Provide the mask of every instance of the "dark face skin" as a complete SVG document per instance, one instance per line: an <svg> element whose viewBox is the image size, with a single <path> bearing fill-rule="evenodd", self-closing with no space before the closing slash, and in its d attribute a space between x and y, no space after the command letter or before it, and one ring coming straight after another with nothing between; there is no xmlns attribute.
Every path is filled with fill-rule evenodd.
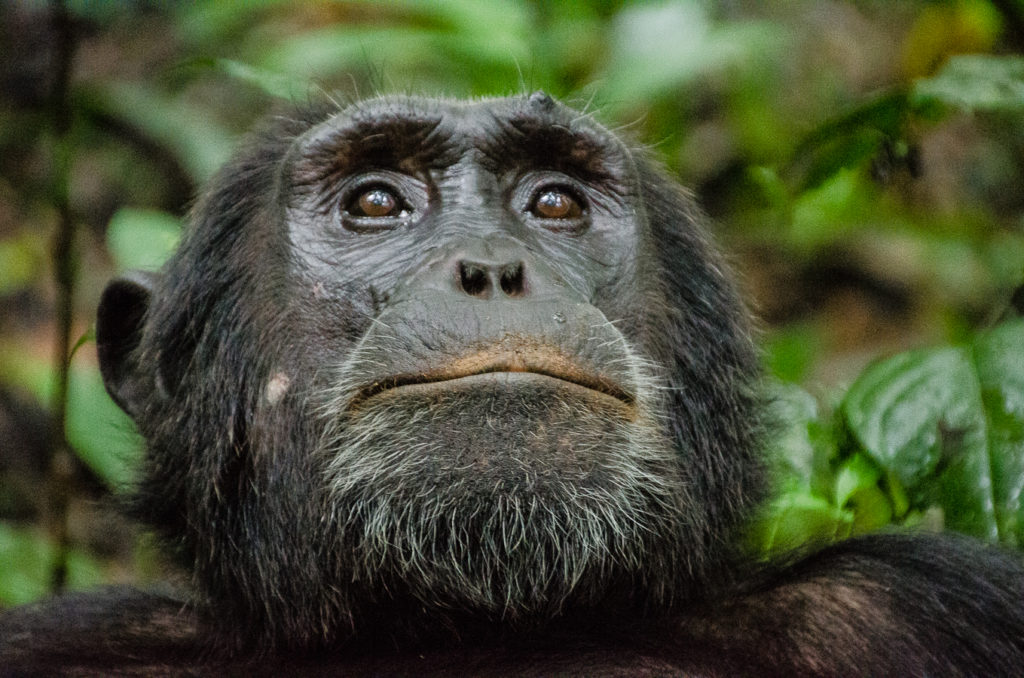
<svg viewBox="0 0 1024 678"><path fill-rule="evenodd" d="M377 363L363 375L350 374L360 366L345 367L342 377L358 390L352 406L396 386L435 383L480 373L504 374L506 384L537 383L541 374L553 379L549 387L563 389L574 383L578 395L635 411L639 376L624 365L606 362L627 350L622 336L599 306L610 306L608 295L637 297L638 288L630 284L638 253L635 173L621 144L597 128L569 131L572 119L565 110L565 127L547 127L525 101L410 105L397 110L393 101L376 101L342 113L306 133L293 146L286 175L292 192L285 211L292 251L291 276L313 298L369 299L368 308L359 309L378 324L361 331L360 350ZM552 101L539 96L532 105L553 110ZM338 359L353 361L345 345ZM621 320L622 308L610 308L615 318ZM610 340L621 345L597 347ZM521 146L522 154L506 152Z"/></svg>
<svg viewBox="0 0 1024 678"><path fill-rule="evenodd" d="M432 634L441 619L464 635L471 629L534 627L610 604L622 610L666 609L711 591L727 570L726 536L756 497L760 466L752 460L754 359L741 309L687 202L624 144L590 119L540 94L472 103L385 97L303 121L282 119L263 142L224 171L197 210L192 232L159 280L133 278L112 284L100 309L99 342L104 374L113 396L134 416L151 447L138 513L174 544L230 628L292 646L331 643L355 635Z"/></svg>
<svg viewBox="0 0 1024 678"><path fill-rule="evenodd" d="M681 567L677 524L684 519L686 492L654 415L661 406L651 370L613 320L630 328L621 301L638 296L633 274L639 249L636 173L622 144L595 126L572 124L575 115L540 95L531 100L398 106L392 101L372 102L334 117L301 137L290 153L291 196L286 215L292 245L291 278L312 297L371 298L370 322L355 345L325 349L321 410L332 413L321 445L332 513L349 512L339 520L338 540L360 556L345 568L431 604L485 610L507 618L551 613L582 594L551 577L552 568L589 585L582 598L604 597L619 578L659 579ZM653 562L664 571L655 575L640 563Z"/></svg>
<svg viewBox="0 0 1024 678"><path fill-rule="evenodd" d="M572 123L578 116L569 110L531 106L525 99L473 103L413 102L401 107L387 100L363 103L304 133L290 152L291 198L288 205L289 231L303 272L325 281L336 281L341 273L385 295L407 287L409 297L428 287L449 293L452 259L481 265L464 271L467 293L479 299L575 297L578 302L592 302L602 288L624 277L637 254L636 173L622 143L594 125ZM537 270L516 269L523 257L532 257ZM556 128L549 125L551 118L562 121Z"/></svg>

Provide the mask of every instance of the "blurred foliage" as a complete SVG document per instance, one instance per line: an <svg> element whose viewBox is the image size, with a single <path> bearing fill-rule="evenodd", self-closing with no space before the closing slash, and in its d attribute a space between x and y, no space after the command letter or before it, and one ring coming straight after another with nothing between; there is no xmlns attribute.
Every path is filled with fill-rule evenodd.
<svg viewBox="0 0 1024 678"><path fill-rule="evenodd" d="M54 558L54 549L46 534L38 530L16 527L0 522L0 562L4 563L3 571L4 576L0 578L0 600L6 605L15 605L30 602L47 594L50 586L50 571ZM103 573L97 560L75 548L68 558L69 586L79 588L89 586L103 580Z"/></svg>
<svg viewBox="0 0 1024 678"><path fill-rule="evenodd" d="M52 100L58 44L45 3L8 3L0 12L0 321L0 605L42 594L53 549L43 523L48 455L46 415L55 377L52 362L54 300L50 255L64 151L70 154L69 195L80 260L76 331L82 338L72 369L67 430L80 461L78 491L89 499L128 483L141 446L129 423L102 391L89 327L102 284L119 270L158 268L179 239L181 219L199 188L228 156L241 133L285 98L298 103L328 97L339 103L384 91L486 97L542 88L587 111L651 151L700 195L765 324L765 364L778 381L777 416L787 424L771 448L780 463L777 495L751 533L754 547L767 553L898 523L943 525L1018 544L1023 378L1014 358L1022 354L1020 323L986 329L1013 311L1013 292L1024 280L1024 5L1017 0L664 1L572 0L560 3L464 0L446 2L338 0L176 3L69 0L77 39L70 91L71 129L54 145ZM72 584L110 580L111 564L120 563L132 578L153 576L132 553L103 542L92 513L73 521ZM872 356L916 349L873 365L856 378Z"/></svg>
<svg viewBox="0 0 1024 678"><path fill-rule="evenodd" d="M1018 546L1024 543L1024 510L1021 503L1024 474L1024 320L1016 319L977 335L967 344L913 350L872 364L850 387L834 412L821 415L814 397L795 385L778 385L774 408L781 430L774 443L780 483L775 497L752 528L753 549L769 554L875 530L892 523L912 526L925 522L928 529L952 529L992 541Z"/></svg>

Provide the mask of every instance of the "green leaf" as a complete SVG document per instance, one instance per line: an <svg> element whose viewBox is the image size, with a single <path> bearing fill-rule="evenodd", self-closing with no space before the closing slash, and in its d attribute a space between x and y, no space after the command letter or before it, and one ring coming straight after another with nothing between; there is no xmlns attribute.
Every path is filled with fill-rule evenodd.
<svg viewBox="0 0 1024 678"><path fill-rule="evenodd" d="M878 485L858 488L850 497L844 508L852 512L853 520L851 534L864 534L883 528L891 522L893 517L893 505L886 493Z"/></svg>
<svg viewBox="0 0 1024 678"><path fill-rule="evenodd" d="M118 270L139 269L154 271L160 268L177 246L180 239L181 229L180 221L172 215L156 210L147 210L131 208L121 208L114 214L108 226L107 238L108 249L115 261Z"/></svg>
<svg viewBox="0 0 1024 678"><path fill-rule="evenodd" d="M1016 320L977 337L970 345L913 351L873 365L852 385L841 407L850 432L872 460L893 476L915 501L913 508L924 509L932 502L944 509L949 527L985 538L1015 544L1024 541L1021 496L1024 485L1024 359L1024 320Z"/></svg>
<svg viewBox="0 0 1024 678"><path fill-rule="evenodd" d="M779 382L772 385L769 416L776 428L769 446L769 457L778 463L778 472L784 477L787 484L810 488L816 468L816 448L811 429L817 421L818 414L817 403L812 395L798 386Z"/></svg>
<svg viewBox="0 0 1024 678"><path fill-rule="evenodd" d="M221 0L217 2L182 3L171 3L166 6L170 11L177 13L177 28L181 39L195 51L208 51L219 48L236 41L264 16L267 10L285 4L287 0Z"/></svg>
<svg viewBox="0 0 1024 678"><path fill-rule="evenodd" d="M37 275L45 258L40 252L37 233L26 230L16 237L0 241L0 294L7 294L23 287L27 287Z"/></svg>
<svg viewBox="0 0 1024 678"><path fill-rule="evenodd" d="M70 375L67 410L66 435L76 455L112 487L122 487L131 482L133 471L142 452L142 442L131 420L112 400L107 394L94 358L86 361L85 356L76 356ZM43 407L50 407L55 380L52 364L43 358L18 353L18 360L6 360L7 352L0 352L0 375L6 380L23 386L35 396Z"/></svg>
<svg viewBox="0 0 1024 678"><path fill-rule="evenodd" d="M883 473L865 454L855 454L842 463L835 478L835 504L853 513L852 533L857 534L869 532L887 525L893 518L893 503L879 485Z"/></svg>
<svg viewBox="0 0 1024 678"><path fill-rule="evenodd" d="M973 359L978 371L982 401L987 418L987 441L991 454L992 491L1000 535L1004 541L1017 545L1024 543L1024 509L1021 502L1024 485L1024 320L998 328L975 342Z"/></svg>
<svg viewBox="0 0 1024 678"><path fill-rule="evenodd" d="M768 445L768 456L775 461L776 491L773 500L763 507L747 533L749 548L762 557L773 557L808 544L822 545L849 536L856 517L854 512L845 510L831 501L832 477L830 462L835 453L835 441L830 428L820 420L817 401L811 394L794 385L778 382L771 385L769 418L772 423L773 436Z"/></svg>
<svg viewBox="0 0 1024 678"><path fill-rule="evenodd" d="M790 201L790 196L785 183L774 168L763 166L751 166L746 169L746 178L752 186L756 188L764 205L779 209L786 207Z"/></svg>
<svg viewBox="0 0 1024 678"><path fill-rule="evenodd" d="M228 158L234 145L232 136L214 122L208 111L181 98L163 92L154 87L135 84L118 83L82 92L75 103L85 111L112 116L135 127L150 139L170 149L197 182L205 182Z"/></svg>
<svg viewBox="0 0 1024 678"><path fill-rule="evenodd" d="M4 576L0 578L0 603L7 605L16 605L26 603L45 595L48 590L48 579L53 560L53 548L43 535L23 529L19 529L4 523L0 523L0 562L4 562Z"/></svg>
<svg viewBox="0 0 1024 678"><path fill-rule="evenodd" d="M795 150L791 166L802 169L801 191L813 189L828 181L840 171L859 168L876 153L886 139L900 138L908 108L907 96L902 90L888 92L868 101L837 117L828 120L803 138Z"/></svg>
<svg viewBox="0 0 1024 678"><path fill-rule="evenodd" d="M609 45L609 64L604 75L603 96L620 108L635 105L635 101L669 95L691 85L701 77L714 73L731 73L748 70L778 50L784 41L778 26L765 22L714 22L703 3L643 3L624 7L612 21Z"/></svg>
<svg viewBox="0 0 1024 678"><path fill-rule="evenodd" d="M131 481L135 463L141 456L142 444L131 420L108 396L97 368L92 365L76 365L72 371L69 386L67 422L67 437L78 457L112 487L124 487Z"/></svg>
<svg viewBox="0 0 1024 678"><path fill-rule="evenodd" d="M853 522L852 514L837 507L826 499L805 492L793 491L777 497L754 523L750 532L750 539L754 551L766 559L809 545L821 545L850 536Z"/></svg>
<svg viewBox="0 0 1024 678"><path fill-rule="evenodd" d="M70 350L69 356L72 360L79 350L84 346L95 341L95 327L90 326L88 330L81 334Z"/></svg>
<svg viewBox="0 0 1024 678"><path fill-rule="evenodd" d="M438 88L469 88L475 92L508 93L521 77L520 64L534 65L528 32L517 33L478 29L473 31L441 26L409 26L400 24L379 26L330 26L291 37L261 51L255 58L259 68L287 75L302 82L312 80L327 80L350 73L370 70L373 64L385 64L387 78L386 89L422 91L429 79L444 75L434 84ZM548 86L543 80L535 85Z"/></svg>
<svg viewBox="0 0 1024 678"><path fill-rule="evenodd" d="M258 68L243 62L229 59L199 59L190 64L198 68L208 68L221 71L231 77L255 86L270 96L290 100L298 99L305 91L306 85L282 74Z"/></svg>
<svg viewBox="0 0 1024 678"><path fill-rule="evenodd" d="M913 89L914 106L925 108L934 101L968 111L992 111L1015 112L1024 111L1024 56L998 56L974 54L953 56L935 77L917 80Z"/></svg>
<svg viewBox="0 0 1024 678"><path fill-rule="evenodd" d="M860 491L866 488L876 487L881 475L881 471L869 459L862 455L856 454L844 462L836 476L835 485L835 496L837 505L844 506Z"/></svg>
<svg viewBox="0 0 1024 678"><path fill-rule="evenodd" d="M0 606L10 606L28 603L49 593L51 571L55 558L55 550L48 536L37 530L17 527L0 521L0 561L3 565L3 575L0 579ZM100 563L76 548L68 556L68 585L72 588L83 588L97 585L103 581L102 570Z"/></svg>

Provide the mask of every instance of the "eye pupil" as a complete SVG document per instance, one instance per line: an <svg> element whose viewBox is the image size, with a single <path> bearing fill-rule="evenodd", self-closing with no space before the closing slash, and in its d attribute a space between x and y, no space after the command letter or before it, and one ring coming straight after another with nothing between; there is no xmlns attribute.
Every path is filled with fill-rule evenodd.
<svg viewBox="0 0 1024 678"><path fill-rule="evenodd" d="M379 188L374 188L359 195L357 202L358 211L364 216L371 217L377 217L392 216L398 207L398 202L396 197L387 190Z"/></svg>
<svg viewBox="0 0 1024 678"><path fill-rule="evenodd" d="M536 216L549 219L564 219L578 217L582 212L578 202L567 192L557 189L545 189L536 197L532 210Z"/></svg>

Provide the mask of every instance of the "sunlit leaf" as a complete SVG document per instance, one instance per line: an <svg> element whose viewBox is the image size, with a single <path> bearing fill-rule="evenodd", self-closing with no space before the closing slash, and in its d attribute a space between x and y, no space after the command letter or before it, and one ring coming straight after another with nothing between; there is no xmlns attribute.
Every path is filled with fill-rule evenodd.
<svg viewBox="0 0 1024 678"><path fill-rule="evenodd" d="M905 72L912 77L931 73L951 55L989 52L999 38L1003 23L997 4L986 0L946 0L939 2L926 2L914 20L904 40L903 51L903 63Z"/></svg>
<svg viewBox="0 0 1024 678"><path fill-rule="evenodd" d="M926 105L929 100L936 100L945 104L970 111L1024 111L1024 56L1000 56L973 54L952 57L936 76L916 81L913 92L918 105Z"/></svg>
<svg viewBox="0 0 1024 678"><path fill-rule="evenodd" d="M835 172L830 178L811 190L804 191L794 202L788 233L790 244L800 248L811 249L834 241L855 228L875 208L870 202L873 190L863 179L862 174L852 169L842 169Z"/></svg>
<svg viewBox="0 0 1024 678"><path fill-rule="evenodd" d="M826 499L807 492L787 492L776 498L753 525L750 534L756 552L767 558L812 545L821 545L850 536L853 523L853 514L837 507Z"/></svg>
<svg viewBox="0 0 1024 678"><path fill-rule="evenodd" d="M704 3L682 3L640 4L627 7L616 16L612 25L609 61L604 88L606 98L621 105L639 98L653 98L687 85L700 76L722 71L728 68L741 68L754 63L779 42L777 27L756 22L724 24L712 21Z"/></svg>
<svg viewBox="0 0 1024 678"><path fill-rule="evenodd" d="M855 454L843 462L835 476L835 504L852 512L854 518L852 530L855 534L867 532L883 527L891 521L893 514L893 505L889 498L879 485L882 474L881 470L863 454Z"/></svg>
<svg viewBox="0 0 1024 678"><path fill-rule="evenodd" d="M814 325L794 323L774 330L763 339L764 362L770 374L786 382L799 383L806 377L816 357L821 349L821 340L820 331Z"/></svg>
<svg viewBox="0 0 1024 678"><path fill-rule="evenodd" d="M835 488L835 500L838 505L843 506L861 489L876 486L881 476L881 471L867 459L861 455L855 455L843 463L836 475Z"/></svg>

